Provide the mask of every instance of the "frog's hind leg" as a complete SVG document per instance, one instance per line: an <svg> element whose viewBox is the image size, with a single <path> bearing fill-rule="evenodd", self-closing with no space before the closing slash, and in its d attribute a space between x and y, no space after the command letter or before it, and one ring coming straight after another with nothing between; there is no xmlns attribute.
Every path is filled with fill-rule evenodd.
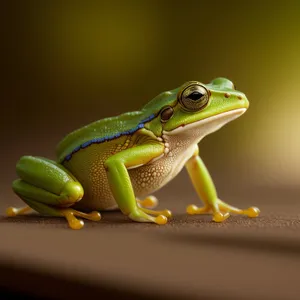
<svg viewBox="0 0 300 300"><path fill-rule="evenodd" d="M71 228L76 229L81 229L84 223L80 220L77 220L76 216L96 221L100 220L102 216L97 212L92 212L87 214L68 208L82 199L84 193L81 184L62 166L53 161L42 158L27 156L23 156L17 164L17 172L20 178L14 181L12 187L14 191L29 207L43 215L62 217L66 218ZM13 216L24 213L28 209L8 208L6 212L8 216Z"/></svg>
<svg viewBox="0 0 300 300"><path fill-rule="evenodd" d="M22 180L17 180L13 182L13 189L28 206L24 208L19 209L11 207L7 209L7 216L13 216L18 215L23 213L30 208L38 212L43 215L50 216L60 217L64 217L68 220L69 226L73 229L81 229L85 223L81 220L79 220L75 217L79 217L94 221L98 221L102 218L99 212L83 213L68 207L75 203L71 201L69 203L65 202L64 204L59 204L60 200L65 197L52 194L46 191L31 185Z"/></svg>

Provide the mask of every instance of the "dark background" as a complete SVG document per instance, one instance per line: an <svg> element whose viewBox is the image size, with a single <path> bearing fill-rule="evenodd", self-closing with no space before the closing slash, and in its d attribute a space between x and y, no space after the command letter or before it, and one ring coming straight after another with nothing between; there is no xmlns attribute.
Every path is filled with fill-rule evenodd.
<svg viewBox="0 0 300 300"><path fill-rule="evenodd" d="M186 204L198 201L185 170L159 194L162 205L178 213L179 219L166 228L175 231L182 226L187 229L212 228L223 234L223 230L234 227L251 228L260 232L265 229L285 230L298 229L300 209L297 205L299 198L300 154L299 124L300 38L300 1L54 1L3 1L0 8L1 58L1 111L0 126L1 138L0 207L3 213L7 205L22 205L21 201L11 192L11 182L16 178L15 165L21 155L38 155L55 159L55 145L69 132L96 120L128 111L137 110L162 91L175 88L189 80L197 80L206 83L216 77L226 77L234 82L237 88L246 94L250 102L250 107L246 114L205 139L200 146L201 155L212 174L221 198L230 203L240 206L254 205L262 208L262 216L255 221L233 216L226 225L212 225L209 218L200 217L189 219L183 216ZM3 244L14 237L9 233L19 231L18 226L33 229L41 227L41 235L47 227L52 235L55 230L66 230L66 223L60 220L32 218L20 219L15 223L3 217L0 226L7 235L2 236ZM146 229L154 232L156 227L126 224L125 230L130 229L144 233ZM34 244L39 248L38 233ZM99 231L109 227L99 225ZM27 246L29 255L33 247ZM122 225L116 230L122 232Z"/></svg>
<svg viewBox="0 0 300 300"><path fill-rule="evenodd" d="M137 110L159 93L176 87L189 80L208 82L218 76L227 77L235 83L238 89L247 94L251 107L244 116L203 140L201 148L202 155L216 177L226 174L227 184L237 179L251 185L275 186L280 185L294 187L298 186L299 170L296 166L299 162L298 114L300 105L298 94L300 67L300 49L299 34L300 1L275 2L271 1L183 1L99 1L89 2L65 1L7 1L2 7L2 62L3 86L1 90L2 109L1 120L2 151L1 162L4 177L1 181L6 188L15 176L14 167L17 160L23 154L39 155L54 158L55 146L64 135L90 122L127 111Z"/></svg>

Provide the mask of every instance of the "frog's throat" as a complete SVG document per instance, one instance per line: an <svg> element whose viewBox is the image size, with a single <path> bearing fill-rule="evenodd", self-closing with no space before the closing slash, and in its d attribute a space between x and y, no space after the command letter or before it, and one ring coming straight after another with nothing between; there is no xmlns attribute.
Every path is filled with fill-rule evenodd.
<svg viewBox="0 0 300 300"><path fill-rule="evenodd" d="M207 135L218 130L226 124L237 118L246 112L246 108L239 108L215 115L189 124L178 127L171 131L163 131L163 137L172 136L178 136L190 138L192 142L198 143L203 138Z"/></svg>

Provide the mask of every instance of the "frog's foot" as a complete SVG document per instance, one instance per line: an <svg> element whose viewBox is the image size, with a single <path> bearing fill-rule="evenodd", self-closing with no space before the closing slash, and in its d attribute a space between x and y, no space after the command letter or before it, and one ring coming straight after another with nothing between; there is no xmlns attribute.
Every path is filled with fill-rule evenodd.
<svg viewBox="0 0 300 300"><path fill-rule="evenodd" d="M128 216L131 220L138 222L151 222L155 223L159 225L163 225L167 223L167 214L168 216L171 214L170 211L166 210L162 211L154 211L146 209L140 208L136 208L135 210L131 212ZM154 217L149 215L150 213L158 216ZM165 213L166 215L162 214Z"/></svg>
<svg viewBox="0 0 300 300"><path fill-rule="evenodd" d="M28 206L24 206L26 207L15 208L17 207L8 207L6 210L6 215L10 217L13 217L19 215L23 215L27 213L27 212L33 210Z"/></svg>
<svg viewBox="0 0 300 300"><path fill-rule="evenodd" d="M215 208L213 209L212 207L208 206L200 207L200 208L195 205L189 205L186 210L188 214L192 215L203 214L207 214L212 213L214 222L222 222L226 220L230 215L228 212L222 213L219 209Z"/></svg>
<svg viewBox="0 0 300 300"><path fill-rule="evenodd" d="M213 221L218 222L222 222L227 219L230 215L230 213L237 214L246 215L249 217L256 217L259 215L260 211L257 207L251 207L247 209L239 209L235 207L229 205L219 199L218 199L215 206L208 206L208 205L200 208L195 205L189 205L187 208L187 213L191 215L200 214L207 214L212 213L213 215Z"/></svg>
<svg viewBox="0 0 300 300"><path fill-rule="evenodd" d="M158 199L154 196L150 195L152 196L149 196L142 200L138 199L137 200L138 205L143 208L155 208L158 204Z"/></svg>
<svg viewBox="0 0 300 300"><path fill-rule="evenodd" d="M162 215L168 218L171 218L172 216L172 212L170 210L164 209L166 210L157 211L144 208L141 208L139 209L146 213L152 215L157 216Z"/></svg>
<svg viewBox="0 0 300 300"><path fill-rule="evenodd" d="M195 205L190 205L186 208L186 212L191 215L200 214L208 214L211 210L212 209L208 206L205 206L200 208Z"/></svg>
<svg viewBox="0 0 300 300"><path fill-rule="evenodd" d="M238 214L245 215L252 218L257 217L259 216L260 212L259 208L255 207L250 207L246 209L241 209L231 206L219 199L217 201L219 207L222 212Z"/></svg>
<svg viewBox="0 0 300 300"><path fill-rule="evenodd" d="M99 212L95 211L94 211L90 213L86 213L80 212L70 208L66 208L68 209L59 209L60 212L62 216L64 216L67 220L70 227L70 228L75 229L80 229L84 226L84 222L83 221L76 218L76 216L79 217L94 221L98 221L101 220L101 216Z"/></svg>

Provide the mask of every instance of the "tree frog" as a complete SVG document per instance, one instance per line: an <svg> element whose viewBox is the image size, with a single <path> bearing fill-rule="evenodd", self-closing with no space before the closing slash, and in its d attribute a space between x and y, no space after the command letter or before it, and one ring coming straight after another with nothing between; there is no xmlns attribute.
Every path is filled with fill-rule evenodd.
<svg viewBox="0 0 300 300"><path fill-rule="evenodd" d="M230 213L247 215L249 217L257 217L260 212L258 208L239 209L228 204L219 199L212 179L205 165L199 155L198 143L207 135L219 129L227 123L244 114L249 106L248 100L244 93L237 91L231 81L220 76L207 84L196 81L190 81L177 88L159 94L139 111L129 112L117 116L99 120L72 132L64 137L57 147L56 161L41 157L22 156L17 163L16 170L18 177L12 184L12 189L28 206L20 208L9 207L6 212L8 216L21 215L33 210L43 215L65 217L71 229L81 229L84 225L82 218L98 222L101 218L100 211L118 209L130 219L137 222L149 222L164 225L172 215L169 210L153 210L159 201L151 194L167 184L185 167L200 199L204 204L202 208L191 204L186 209L188 214L212 214L212 221L221 222L228 218Z"/></svg>

